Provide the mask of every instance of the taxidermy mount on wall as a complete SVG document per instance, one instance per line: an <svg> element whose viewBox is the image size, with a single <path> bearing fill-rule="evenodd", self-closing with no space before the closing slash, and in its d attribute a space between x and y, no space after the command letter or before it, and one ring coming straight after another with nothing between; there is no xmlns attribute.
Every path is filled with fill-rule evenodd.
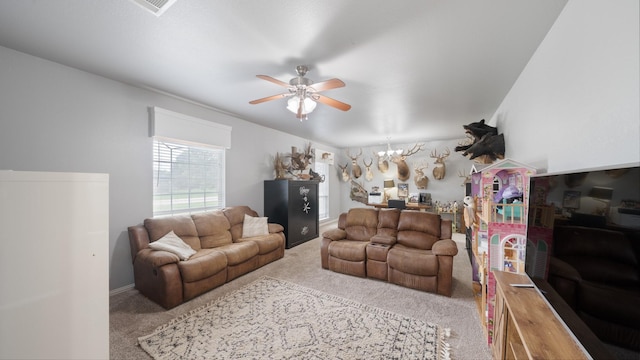
<svg viewBox="0 0 640 360"><path fill-rule="evenodd" d="M362 170L359 164L358 163L358 159L362 154L362 150L360 147L360 150L358 154L352 157L348 149L347 152L347 156L351 159L352 165L352 176L354 179L358 179L362 174Z"/></svg>
<svg viewBox="0 0 640 360"><path fill-rule="evenodd" d="M366 162L367 161L363 159L363 163L365 167L365 180L369 182L373 180L374 176L373 171L372 173L371 167L373 163L373 159L369 158L370 161L368 165Z"/></svg>
<svg viewBox="0 0 640 360"><path fill-rule="evenodd" d="M505 151L504 134L498 134L498 128L485 124L484 118L480 121L471 123L467 125L462 125L466 133L472 140L471 144L460 145L455 148L455 152L463 151L462 156L470 155L469 159L485 164L489 164L493 162L497 159L503 159Z"/></svg>
<svg viewBox="0 0 640 360"><path fill-rule="evenodd" d="M282 179L291 178L303 180L308 180L313 177L308 173L313 162L314 156L311 147L311 143L308 143L303 152L298 151L297 147L293 146L291 148L291 153L287 154L277 152L273 160L273 163L276 176L275 179ZM291 161L286 164L285 158L289 159Z"/></svg>
<svg viewBox="0 0 640 360"><path fill-rule="evenodd" d="M350 196L351 200L363 203L363 204L367 204L368 202L368 192L363 185L353 180L351 180L351 187Z"/></svg>
<svg viewBox="0 0 640 360"><path fill-rule="evenodd" d="M414 178L414 182L418 190L419 189L427 189L428 183L429 183L429 179L427 175L425 174L424 170L428 168L428 163L420 163L422 164L418 164L414 165L414 170L415 174Z"/></svg>
<svg viewBox="0 0 640 360"><path fill-rule="evenodd" d="M381 156L375 152L373 152L373 153L377 160L378 169L381 173L385 173L388 171L389 165L388 161L386 160L386 156Z"/></svg>
<svg viewBox="0 0 640 360"><path fill-rule="evenodd" d="M338 166L341 170L341 175L342 181L346 182L350 180L351 178L348 169L348 163L343 166L339 164L338 165Z"/></svg>
<svg viewBox="0 0 640 360"><path fill-rule="evenodd" d="M439 156L434 148L429 157L436 159L434 163L436 165L432 172L433 175L436 180L441 180L445 177L446 173L446 166L444 160L450 155L450 151L447 146L444 151Z"/></svg>
<svg viewBox="0 0 640 360"><path fill-rule="evenodd" d="M410 169L407 163L406 164L406 159L410 156L415 154L423 149L424 144L420 144L416 143L412 149L404 151L404 150L399 154L391 156L391 161L396 164L397 168L397 178L401 181L407 181L410 177Z"/></svg>

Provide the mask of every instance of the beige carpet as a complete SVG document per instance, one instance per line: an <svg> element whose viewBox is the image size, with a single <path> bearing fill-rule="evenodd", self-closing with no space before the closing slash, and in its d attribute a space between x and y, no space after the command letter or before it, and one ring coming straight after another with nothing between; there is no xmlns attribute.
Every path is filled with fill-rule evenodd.
<svg viewBox="0 0 640 360"><path fill-rule="evenodd" d="M381 281L345 275L322 269L320 263L320 240L316 239L287 250L284 258L234 280L203 295L168 311L147 299L132 289L110 297L110 355L112 359L152 359L137 343L137 338L150 334L157 328L169 322L173 319L188 313L266 276L275 278L391 312L451 329L451 335L448 339L452 359L491 359L490 353L484 339L471 289L471 271L468 257L464 249L464 235L455 233L454 239L458 245L459 253L454 259L454 274L453 293L451 298L409 289ZM321 232L327 229L321 227Z"/></svg>
<svg viewBox="0 0 640 360"><path fill-rule="evenodd" d="M278 279L265 277L184 316L179 317L155 330L152 334L139 338L139 345L156 360L181 359L363 359L434 359L449 359L449 350L445 338L448 331L433 324L393 313Z"/></svg>

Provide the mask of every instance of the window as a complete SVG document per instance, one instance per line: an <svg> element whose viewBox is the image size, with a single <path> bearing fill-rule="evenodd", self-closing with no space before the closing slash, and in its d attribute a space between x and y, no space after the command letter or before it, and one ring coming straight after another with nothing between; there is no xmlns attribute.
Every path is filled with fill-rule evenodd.
<svg viewBox="0 0 640 360"><path fill-rule="evenodd" d="M329 164L316 161L314 167L314 171L324 177L324 181L319 183L318 192L318 206L319 220L323 220L329 218L329 168Z"/></svg>
<svg viewBox="0 0 640 360"><path fill-rule="evenodd" d="M153 145L153 216L187 214L225 207L224 188L225 149L204 145L195 145L177 140L166 141L162 139L154 138Z"/></svg>
<svg viewBox="0 0 640 360"><path fill-rule="evenodd" d="M231 148L231 127L205 120L153 106L150 111L151 135L153 139L153 215L156 216L193 213L225 207L225 149Z"/></svg>

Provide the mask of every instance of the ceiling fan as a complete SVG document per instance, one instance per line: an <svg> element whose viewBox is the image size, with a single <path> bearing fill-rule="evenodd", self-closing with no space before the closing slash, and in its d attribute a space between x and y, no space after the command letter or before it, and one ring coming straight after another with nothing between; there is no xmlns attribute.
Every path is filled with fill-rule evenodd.
<svg viewBox="0 0 640 360"><path fill-rule="evenodd" d="M296 117L302 121L307 119L307 114L313 111L317 105L316 101L344 111L348 111L352 107L348 104L319 94L319 92L337 88L344 87L345 83L339 79L335 78L314 84L311 80L305 77L308 70L307 66L303 65L296 66L297 77L293 78L287 83L266 75L256 75L257 77L271 82L283 87L287 88L288 92L250 101L249 104L257 104L282 98L289 98L287 109L296 114Z"/></svg>

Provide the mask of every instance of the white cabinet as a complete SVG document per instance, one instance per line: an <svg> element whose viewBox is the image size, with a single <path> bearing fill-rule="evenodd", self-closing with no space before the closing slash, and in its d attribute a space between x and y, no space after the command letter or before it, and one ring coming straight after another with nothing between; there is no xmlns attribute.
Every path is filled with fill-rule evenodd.
<svg viewBox="0 0 640 360"><path fill-rule="evenodd" d="M108 237L109 221L109 179L107 174L54 173L40 172L0 171L0 359L15 359L61 358L68 359L107 359L109 355L109 292L108 288L109 264Z"/></svg>

